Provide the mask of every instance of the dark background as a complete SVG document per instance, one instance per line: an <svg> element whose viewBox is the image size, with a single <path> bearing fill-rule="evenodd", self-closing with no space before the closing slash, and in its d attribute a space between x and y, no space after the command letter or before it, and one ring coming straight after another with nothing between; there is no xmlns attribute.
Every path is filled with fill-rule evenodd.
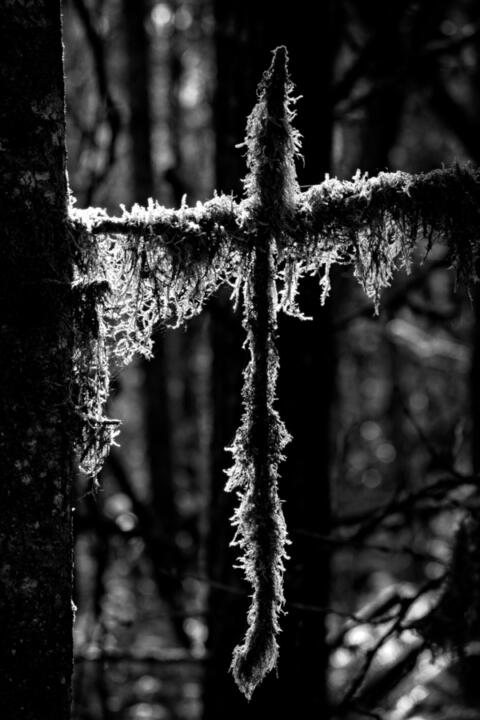
<svg viewBox="0 0 480 720"><path fill-rule="evenodd" d="M231 652L244 633L248 590L234 564L229 521L236 500L222 490L231 456L225 451L240 420L240 390L245 357L240 319L222 291L186 329L156 331L155 358L117 369L109 413L123 421L120 443L107 461L98 494L79 476L77 507L75 720L210 720L296 714L302 717L377 717L392 720L474 720L480 717L474 641L464 664L438 648L435 663L426 637L408 627L433 608L449 562L455 531L467 509L477 512L475 479L479 458L475 429L479 424L477 299L456 286L446 248L427 249L419 243L417 262L408 277L399 274L384 295L378 317L346 268L335 274L331 296L321 309L317 279L303 283L301 306L313 322L281 319L279 409L293 438L279 484L292 543L286 577L287 615L283 618L279 667L247 705L228 672ZM389 169L419 172L454 163L480 162L480 4L474 0L327 0L276 7L257 1L64 0L64 13L70 185L80 207L97 204L115 213L120 204L145 203L150 196L169 206L209 198L215 188L240 195L245 172L242 143L247 116L256 101L255 89L276 45L288 45L292 78L300 96L296 124L303 136L304 162L297 165L301 187L321 182L327 172L345 180L359 170L372 174ZM468 577L464 611L476 591L475 577Z"/></svg>

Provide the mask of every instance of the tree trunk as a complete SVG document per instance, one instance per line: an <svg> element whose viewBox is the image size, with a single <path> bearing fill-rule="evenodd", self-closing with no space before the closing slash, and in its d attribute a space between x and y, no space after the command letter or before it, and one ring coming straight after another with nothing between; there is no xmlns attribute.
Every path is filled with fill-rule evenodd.
<svg viewBox="0 0 480 720"><path fill-rule="evenodd" d="M4 4L0 13L0 43L4 57L0 69L1 92L0 131L3 163L0 178L1 233L0 296L2 323L0 342L0 383L2 395L0 406L0 554L2 558L0 592L0 624L3 632L0 647L0 705L3 720L67 719L70 713L72 658L72 540L71 529L72 437L74 425L70 397L72 344L70 286L72 272L70 250L66 229L67 207L66 200L64 98L61 33L60 2L15 0Z"/></svg>

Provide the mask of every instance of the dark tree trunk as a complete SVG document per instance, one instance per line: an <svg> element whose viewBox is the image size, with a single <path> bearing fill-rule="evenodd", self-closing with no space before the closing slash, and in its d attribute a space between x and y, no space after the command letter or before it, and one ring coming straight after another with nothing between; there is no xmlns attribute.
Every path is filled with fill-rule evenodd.
<svg viewBox="0 0 480 720"><path fill-rule="evenodd" d="M304 136L305 167L299 174L301 184L319 183L330 168L331 124L330 86L335 38L332 34L333 3L322 4L323 27L312 19L310 5L304 1L292 14L286 8L267 14L254 2L219 2L215 4L216 17L217 85L215 116L217 143L217 189L240 192L240 178L245 175L244 161L235 145L244 139L246 118L255 103L255 88L271 59L270 50L284 43L289 49L292 76L301 99L296 123ZM330 580L328 555L324 549L304 540L295 530L328 532L330 521L329 460L329 416L333 385L333 339L329 308L320 308L318 281L303 283L301 306L316 319L310 323L280 317L279 338L280 362L279 411L294 439L287 449L288 459L281 468L280 496L286 499L285 512L292 540L286 576L286 601L323 607L328 604ZM221 590L210 591L209 649L211 656L205 685L205 719L214 720L224 716L227 707L229 718L254 718L293 713L327 718L326 675L328 653L325 640L324 616L320 613L300 613L292 608L282 622L278 676L270 675L248 705L239 694L228 671L232 649L244 633L246 598ZM231 442L240 417L239 396L242 369L247 361L241 351L243 339L239 318L234 318L227 301L216 303L212 315L212 341L214 361L212 377L214 409L212 452L211 532L209 563L212 579L237 588L239 573L230 569L235 554L226 547L232 535L228 520L232 513L233 499L223 493L225 478L223 470L231 464L231 456L222 450Z"/></svg>
<svg viewBox="0 0 480 720"><path fill-rule="evenodd" d="M70 289L72 270L66 223L65 135L60 3L50 0L4 2L0 14L0 44L2 48L0 130L2 154L0 181L1 232L0 295L2 329L0 339L0 507L0 552L1 558L0 615L2 638L0 645L0 707L3 720L67 719L70 713L72 658L72 542L71 529L72 435L74 426L70 398L72 343Z"/></svg>

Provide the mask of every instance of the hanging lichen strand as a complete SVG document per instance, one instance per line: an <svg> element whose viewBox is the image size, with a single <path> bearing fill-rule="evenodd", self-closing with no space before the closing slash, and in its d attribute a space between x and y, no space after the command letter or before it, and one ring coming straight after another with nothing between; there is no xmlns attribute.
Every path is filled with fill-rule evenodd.
<svg viewBox="0 0 480 720"><path fill-rule="evenodd" d="M270 69L266 72L259 89L259 99L247 123L247 160L249 171L245 184L249 214L246 224L251 226L251 247L247 273L243 285L243 314L250 360L245 372L242 422L231 449L234 459L226 489L238 491L240 502L233 519L236 532L233 544L242 550L240 564L253 591L248 616L248 627L243 643L235 648L231 667L236 683L248 699L267 673L275 667L278 655L279 618L284 601L283 577L287 532L278 492L278 470L289 436L274 407L278 362L275 338L277 323L277 245L283 238L286 219L292 214L297 190L294 168L295 136L290 125L289 95L291 87L286 71L286 50L280 47L275 53Z"/></svg>
<svg viewBox="0 0 480 720"><path fill-rule="evenodd" d="M220 284L239 274L242 261L242 251L235 241L239 234L242 215L231 197L221 196L195 208L165 209L150 199L147 208L135 205L129 213L123 207L123 217L111 218L101 209L77 210L73 203L70 211L72 236L77 271L73 286L77 297L74 393L80 426L77 435L82 470L95 481L118 430L118 423L104 416L104 409L109 393L111 370L127 364L137 352L147 358L151 356L153 328L160 322L171 327L177 327L201 311L205 301Z"/></svg>
<svg viewBox="0 0 480 720"><path fill-rule="evenodd" d="M329 293L329 271L334 264L352 265L356 277L378 308L381 292L399 268L409 269L417 239L425 238L428 250L435 240L447 243L455 271L467 284L475 281L480 243L480 170L449 168L424 174L382 173L372 179L357 173L349 183L328 178L301 194L295 179L294 157L299 139L292 127L292 88L287 73L285 48L278 48L260 87L258 102L248 121L246 144L249 174L245 182L246 198L240 203L223 194L197 206L168 210L151 200L146 208L137 205L113 219L102 209L70 210L70 238L76 265L73 293L76 341L72 398L78 418L77 443L83 470L95 480L117 432L118 423L104 415L112 368L128 363L135 353L151 356L153 328L159 323L176 328L201 310L207 298L223 283L231 284L235 301L242 297L250 361L245 373L243 419L232 448L234 463L227 486L240 492L240 505L234 516L237 543L243 551L241 564L253 589L245 640L235 651L232 668L237 683L248 697L277 660L278 617L283 603L282 579L286 532L277 491L277 471L288 436L273 406L278 362L275 345L277 311L303 317L295 301L299 280L306 275L318 275L322 303Z"/></svg>

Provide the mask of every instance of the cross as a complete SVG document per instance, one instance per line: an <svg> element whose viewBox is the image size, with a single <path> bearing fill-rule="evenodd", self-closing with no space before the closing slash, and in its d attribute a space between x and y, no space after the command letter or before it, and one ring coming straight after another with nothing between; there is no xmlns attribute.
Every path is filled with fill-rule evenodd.
<svg viewBox="0 0 480 720"><path fill-rule="evenodd" d="M151 330L158 321L174 327L201 311L206 299L223 283L231 283L234 299L242 302L250 359L245 375L243 420L232 445L233 463L227 484L241 495L236 518L236 538L253 592L245 640L235 651L232 672L247 696L276 663L279 613L283 603L282 577L287 537L277 491L277 470L289 436L275 410L275 385L278 360L275 348L276 319L280 311L302 317L294 297L302 276L318 275L322 300L328 295L330 267L351 262L356 276L378 305L380 292L398 267L408 267L417 236L446 242L460 276L473 281L477 259L479 171L454 168L413 176L398 172L370 178L358 174L346 184L330 178L302 193L296 184L294 162L299 140L292 127L293 102L284 49L278 50L264 80L247 129L248 174L243 201L220 195L199 206L168 210L152 202L111 219L102 210L66 210L63 73L59 0L9 0L0 11L0 44L6 60L0 64L0 157L0 228L0 478L0 618L3 632L0 648L0 697L4 718L69 717L72 652L72 582L71 481L73 476L72 441L76 439L83 469L94 478L118 429L102 412L109 392L109 362L125 363L136 353L151 354Z"/></svg>
<svg viewBox="0 0 480 720"><path fill-rule="evenodd" d="M278 470L289 435L274 406L279 360L275 344L279 311L305 320L295 298L301 277L318 275L320 300L324 302L330 290L330 269L337 264L353 264L354 273L378 310L381 290L388 286L397 268L409 269L418 237L447 242L459 274L468 280L474 279L479 228L480 172L457 168L437 170L426 174L382 173L372 179L358 173L348 183L327 177L324 182L301 193L296 179L295 158L299 151L299 135L291 123L295 114L286 48L276 48L272 61L259 86L257 103L248 120L246 139L248 175L244 181L245 199L238 201L221 194L202 204L169 211L151 200L146 208L136 205L117 219L98 209L71 210L72 227L82 249L81 258L92 257L85 267L79 267L75 282L91 321L91 303L85 301L92 293L99 313L90 354L83 352L77 361L77 375L92 371L94 357L98 358L93 395L90 389L81 396L80 409L84 417L84 470L95 476L116 432L112 423L101 415L108 392L108 357L127 363L136 351L150 355L152 329L159 322L176 327L200 311L208 297L223 283L231 284L234 301L243 303L243 322L250 359L244 375L242 419L231 448L234 465L228 470L227 491L236 490L240 501L233 520L236 530L233 544L241 548L241 564L252 591L245 639L234 651L231 669L238 685L247 698L277 662L279 619L284 603L282 582L288 538L278 490ZM79 335L85 318L78 317Z"/></svg>

